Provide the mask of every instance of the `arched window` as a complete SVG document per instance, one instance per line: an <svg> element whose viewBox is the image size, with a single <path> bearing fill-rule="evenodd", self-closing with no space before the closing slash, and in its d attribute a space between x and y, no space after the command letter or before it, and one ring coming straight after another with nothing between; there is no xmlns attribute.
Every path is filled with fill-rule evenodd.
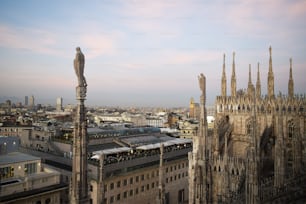
<svg viewBox="0 0 306 204"><path fill-rule="evenodd" d="M251 121L248 121L246 125L246 135L251 135L252 131Z"/></svg>
<svg viewBox="0 0 306 204"><path fill-rule="evenodd" d="M264 112L265 110L263 104L261 107L261 112Z"/></svg>
<svg viewBox="0 0 306 204"><path fill-rule="evenodd" d="M292 138L294 135L294 124L292 120L290 122L289 120L288 127L288 138Z"/></svg>
<svg viewBox="0 0 306 204"><path fill-rule="evenodd" d="M276 112L280 111L279 110L279 106L277 104L276 108Z"/></svg>

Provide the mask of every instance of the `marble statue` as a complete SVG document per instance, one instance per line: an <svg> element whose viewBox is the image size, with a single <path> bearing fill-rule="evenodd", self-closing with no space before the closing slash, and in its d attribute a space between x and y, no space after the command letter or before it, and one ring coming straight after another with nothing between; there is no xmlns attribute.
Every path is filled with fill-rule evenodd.
<svg viewBox="0 0 306 204"><path fill-rule="evenodd" d="M78 78L78 86L81 87L86 87L87 85L86 80L84 74L84 69L85 59L84 55L81 51L80 47L77 47L76 50L76 56L74 60L74 66L75 72Z"/></svg>
<svg viewBox="0 0 306 204"><path fill-rule="evenodd" d="M202 72L199 77L198 75L199 85L202 92L203 94L205 92L205 88L206 80L204 75L203 74Z"/></svg>

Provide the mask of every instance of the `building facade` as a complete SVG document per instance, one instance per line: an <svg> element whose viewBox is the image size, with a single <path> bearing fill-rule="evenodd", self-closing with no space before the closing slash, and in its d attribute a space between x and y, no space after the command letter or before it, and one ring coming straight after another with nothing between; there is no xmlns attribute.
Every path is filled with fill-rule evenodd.
<svg viewBox="0 0 306 204"><path fill-rule="evenodd" d="M61 183L60 178L60 173L50 168L43 165L40 158L26 154L18 152L17 151L19 143L17 137L6 137L0 136L0 148L6 148L6 151L2 151L0 155L0 203L11 204L21 204L33 203L37 204L42 203L64 203L63 196L68 189L68 185Z"/></svg>
<svg viewBox="0 0 306 204"><path fill-rule="evenodd" d="M251 78L251 69L249 73L249 81L246 91L236 91L236 84L235 61L233 58L231 84L231 94L227 95L225 68L225 62L223 62L223 71L221 83L221 96L217 96L215 104L215 117L214 132L211 138L207 133L205 98L205 92L201 97L201 120L199 134L193 138L193 152L189 154L189 203L264 203L305 202L306 198L305 184L306 180L305 172L306 156L306 104L305 95L295 95L292 73L292 60L290 59L288 90L288 95L274 95L274 75L272 67L272 50L270 46L269 69L267 83L267 96L261 96L261 84L259 66L257 76L256 86L253 85Z"/></svg>

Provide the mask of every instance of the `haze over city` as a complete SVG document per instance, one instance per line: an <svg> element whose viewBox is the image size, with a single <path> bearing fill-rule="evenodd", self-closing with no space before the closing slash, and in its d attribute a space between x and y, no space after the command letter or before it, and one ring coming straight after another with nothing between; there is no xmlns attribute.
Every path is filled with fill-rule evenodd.
<svg viewBox="0 0 306 204"><path fill-rule="evenodd" d="M256 82L257 63L260 62L262 93L266 94L269 53L269 46L272 46L272 55L276 94L280 91L286 95L289 76L289 57L293 59L293 72L295 93L304 93L306 85L305 78L306 56L306 1L277 0L265 1L254 1L234 0L230 1L166 0L146 1L134 0L75 1L17 1L2 0L0 4L0 98L11 97L23 98L27 95L35 95L35 103L54 104L57 97L63 97L65 103L75 103L75 95L76 77L72 66L76 47L80 46L86 58L85 65L85 75L88 83L87 104L91 105L120 106L165 106L169 107L188 106L191 96L197 100L200 95L197 76L203 72L207 79L207 103L212 106L216 95L220 94L223 54L226 53L226 71L228 87L230 82L232 59L232 52L236 53L237 89L247 87L249 63L252 67L252 83Z"/></svg>

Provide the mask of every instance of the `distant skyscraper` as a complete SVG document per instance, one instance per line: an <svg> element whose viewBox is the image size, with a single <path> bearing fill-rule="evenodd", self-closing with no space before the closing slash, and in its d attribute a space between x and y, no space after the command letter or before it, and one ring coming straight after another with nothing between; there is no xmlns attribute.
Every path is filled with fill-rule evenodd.
<svg viewBox="0 0 306 204"><path fill-rule="evenodd" d="M62 109L63 106L62 103L63 105L63 101L62 97L58 97L56 100L56 110L58 111L62 111L63 107Z"/></svg>
<svg viewBox="0 0 306 204"><path fill-rule="evenodd" d="M24 105L27 106L28 106L28 96L25 96L25 101Z"/></svg>
<svg viewBox="0 0 306 204"><path fill-rule="evenodd" d="M33 108L35 104L34 97L33 95L29 97L29 105L28 103L29 107L32 107Z"/></svg>

